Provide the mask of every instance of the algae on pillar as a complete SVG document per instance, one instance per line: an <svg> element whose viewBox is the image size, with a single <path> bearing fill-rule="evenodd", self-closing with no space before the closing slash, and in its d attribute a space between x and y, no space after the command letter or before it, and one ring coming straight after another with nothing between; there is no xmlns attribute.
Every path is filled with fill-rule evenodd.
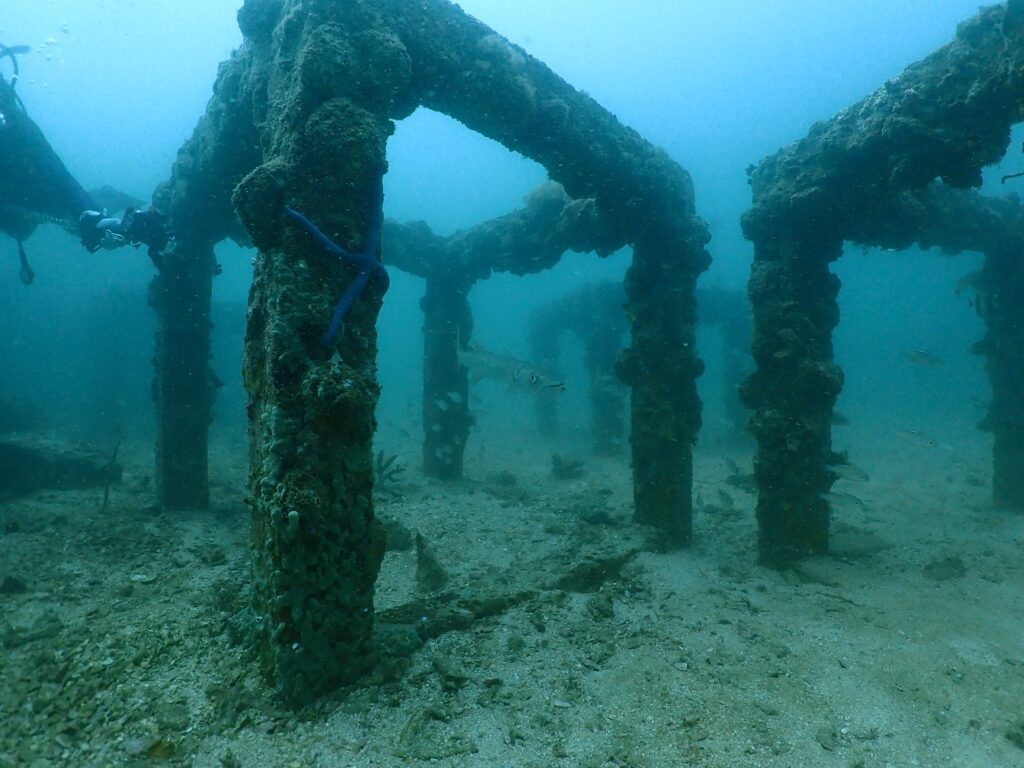
<svg viewBox="0 0 1024 768"><path fill-rule="evenodd" d="M377 397L375 321L380 298L370 285L354 303L337 337L322 341L336 301L354 275L336 255L360 253L359 274L366 273L363 255L380 219L380 181L391 120L408 116L419 105L434 108L544 165L582 205L572 202L556 242L527 237L527 256L503 267L518 274L538 271L558 259L594 211L602 223L599 254L637 240L643 282L658 286L660 269L670 274L657 298L644 304L634 330L635 358L656 374L651 382L634 380L648 416L665 395L678 445L657 445L641 437L638 456L655 460L646 482L668 486L668 494L642 494L642 505L668 503L669 513L651 520L674 520L677 510L689 510L689 456L700 414L694 381L701 368L693 348L693 288L697 274L707 266L707 229L696 216L690 175L588 97L555 76L551 70L449 2L390 0L247 0L238 16L245 43L221 72L204 121L227 129L195 137L199 150L207 139L230 173L203 173L200 180L222 179L236 189L231 199L258 253L250 299L244 371L250 422L250 502L253 513L253 581L258 653L269 676L286 701L298 704L359 674L368 659L373 613L373 584L383 552L383 535L373 515L371 446ZM567 212L562 200L543 198L533 210L545 218ZM216 193L207 199L216 207L226 196ZM474 250L493 239L484 231ZM661 333L666 350L653 342ZM285 214L288 206L305 218Z"/></svg>
<svg viewBox="0 0 1024 768"><path fill-rule="evenodd" d="M745 385L744 400L755 412L751 424L759 443L755 471L759 490L758 515L762 562L778 565L828 549L829 509L824 496L834 478L829 471L831 410L842 385L842 374L832 361L831 332L838 320L837 281L827 266L840 255L843 241L905 245L914 240L895 219L936 179L955 189L982 185L982 168L1003 157L1024 100L1024 1L1010 0L1009 4L989 6L958 26L956 39L910 67L859 102L816 125L801 139L767 158L749 172L755 205L743 218L744 235L755 243L755 260L748 286L754 309L753 351L758 368Z"/></svg>
<svg viewBox="0 0 1024 768"><path fill-rule="evenodd" d="M589 97L553 75L550 69L450 3L382 0L381 7L387 7L414 60L414 79L425 81L421 104L449 115L471 128L544 165L571 199L592 199L608 240L635 245L633 290L629 291L633 318L633 347L622 369L633 388L633 452L636 519L658 526L665 546L681 546L690 539L692 448L701 417L695 379L703 369L694 346L695 311L693 293L697 277L711 261L703 246L710 240L706 225L696 216L693 182L688 173Z"/></svg>
<svg viewBox="0 0 1024 768"><path fill-rule="evenodd" d="M199 507L208 504L208 434L215 391L219 383L210 366L212 280L217 271L213 245L226 238L248 242L231 205L231 192L235 185L258 161L258 147L249 106L251 97L243 88L250 61L249 51L238 51L220 69L213 98L193 134L178 153L171 178L154 192L155 204L166 211L177 241L173 252L165 253L149 288L149 300L157 315L153 390L157 413L156 484L162 507Z"/></svg>
<svg viewBox="0 0 1024 768"><path fill-rule="evenodd" d="M379 392L375 367L377 298L366 294L352 310L339 338L329 348L320 344L326 321L350 274L315 247L303 233L283 231L279 181L302 210L311 212L327 231L357 232L368 217L365 195L343 194L347 185L365 192L381 171L383 135L370 146L374 153L346 166L345 174L324 178L322 167L308 164L305 151L281 167L263 166L242 182L235 197L259 249L250 296L250 316L245 345L244 377L249 396L250 440L250 491L253 514L253 591L259 627L258 649L265 669L285 699L297 704L332 686L356 679L366 664L373 615L373 585L383 552L383 537L372 510L372 438L375 426L373 413ZM328 103L309 120L323 130L306 133L315 146L297 142L302 149L327 151L328 136L379 130L371 116L350 104ZM277 220L282 228L275 239L264 239L260 223ZM330 211L317 204L319 194L333 192L339 207ZM351 220L342 223L337 211L349 212ZM314 184L308 187L299 182L306 173Z"/></svg>
<svg viewBox="0 0 1024 768"><path fill-rule="evenodd" d="M149 300L157 315L153 392L157 413L156 481L159 504L166 508L206 507L209 500L207 452L208 434L217 379L210 367L212 324L210 320L212 282L215 266L212 244L187 243L164 255L160 271L152 280L149 291Z"/></svg>
<svg viewBox="0 0 1024 768"><path fill-rule="evenodd" d="M838 322L838 278L831 274L828 264L841 254L841 244L827 239L766 244L755 239L755 259L748 288L754 312L753 354L758 367L743 386L744 402L755 411L750 424L759 444L753 468L758 487L759 559L766 565L781 566L793 560L827 551L830 509L825 497L835 479L826 464L831 455L831 412L843 384L842 372L832 361L832 330Z"/></svg>
<svg viewBox="0 0 1024 768"><path fill-rule="evenodd" d="M443 274L432 274L427 277L425 294L421 302L424 317L423 326L424 341L422 410L424 431L423 452L423 469L426 474L441 479L462 479L466 443L473 420L469 412L468 401L469 393L467 371L459 365L458 353L461 343L465 343L471 335L472 321L467 294L472 281Z"/></svg>
<svg viewBox="0 0 1024 768"><path fill-rule="evenodd" d="M1011 250L991 250L985 253L985 262L977 282L978 294L977 306L986 324L986 336L974 349L985 354L985 365L992 388L992 400L982 426L993 433L993 501L996 506L1024 510L1024 300L1024 254L1015 248Z"/></svg>
<svg viewBox="0 0 1024 768"><path fill-rule="evenodd" d="M280 24L289 34L269 36L263 25L275 23L275 14L242 13L243 29L266 69L253 69L269 92L254 118L262 128L263 162L240 183L233 196L236 208L258 251L250 297L244 368L250 423L250 494L253 517L253 601L257 622L257 649L263 668L285 701L300 705L328 689L357 679L370 661L374 584L384 550L383 530L373 514L372 442L379 389L376 370L376 321L381 298L372 282L355 298L335 339L324 337L336 304L355 276L352 268L284 213L286 205L301 213L340 248L358 254L379 232L381 175L386 171L385 149L394 97L408 79L409 61L401 42L385 31L371 27L355 5L325 2L288 3ZM293 62L282 71L276 62Z"/></svg>
<svg viewBox="0 0 1024 768"><path fill-rule="evenodd" d="M697 276L707 267L708 258L703 248L707 233L694 221L690 232L680 232L670 237L635 242L633 261L626 275L627 313L632 321L631 347L621 355L618 367L620 377L632 386L630 443L632 447L635 520L656 527L661 547L668 549L689 545L692 537L692 506L693 448L701 422L701 405L695 381L703 371L703 363L697 355L695 345L696 303L694 292Z"/></svg>

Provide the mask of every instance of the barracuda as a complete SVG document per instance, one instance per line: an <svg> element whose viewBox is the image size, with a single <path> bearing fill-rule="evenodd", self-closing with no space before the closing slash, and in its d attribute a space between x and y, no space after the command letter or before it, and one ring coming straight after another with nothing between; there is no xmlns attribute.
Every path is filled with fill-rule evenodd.
<svg viewBox="0 0 1024 768"><path fill-rule="evenodd" d="M545 375L530 364L512 357L489 353L477 345L469 349L459 351L459 361L469 372L474 379L486 378L506 383L511 387L535 392L544 391L560 392L565 390L564 383Z"/></svg>

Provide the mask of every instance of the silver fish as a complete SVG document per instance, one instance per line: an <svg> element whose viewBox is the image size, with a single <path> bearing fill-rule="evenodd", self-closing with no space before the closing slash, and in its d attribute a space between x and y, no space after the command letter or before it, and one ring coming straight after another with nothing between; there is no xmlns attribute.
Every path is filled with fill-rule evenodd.
<svg viewBox="0 0 1024 768"><path fill-rule="evenodd" d="M956 283L954 289L955 296L960 297L967 289L979 290L982 282L982 274L981 270L976 270L962 276Z"/></svg>
<svg viewBox="0 0 1024 768"><path fill-rule="evenodd" d="M903 439L910 443L919 447L934 448L939 447L937 441L916 429L904 428L899 430L897 434Z"/></svg>
<svg viewBox="0 0 1024 768"><path fill-rule="evenodd" d="M459 350L459 363L467 369L472 377L477 380L486 378L506 383L511 387L534 392L548 391L559 392L566 390L564 383L546 375L528 363L509 356L500 355L488 352L477 345L467 350Z"/></svg>
<svg viewBox="0 0 1024 768"><path fill-rule="evenodd" d="M865 471L854 465L848 463L844 464L837 464L829 465L829 470L839 478L859 482L867 482L870 478Z"/></svg>
<svg viewBox="0 0 1024 768"><path fill-rule="evenodd" d="M944 361L941 357L922 349L906 349L901 352L901 355L910 362L921 367L936 367L942 365Z"/></svg>
<svg viewBox="0 0 1024 768"><path fill-rule="evenodd" d="M866 506L863 501L853 494L837 491L830 491L825 493L820 494L820 498L828 502L829 506L834 509L862 509Z"/></svg>

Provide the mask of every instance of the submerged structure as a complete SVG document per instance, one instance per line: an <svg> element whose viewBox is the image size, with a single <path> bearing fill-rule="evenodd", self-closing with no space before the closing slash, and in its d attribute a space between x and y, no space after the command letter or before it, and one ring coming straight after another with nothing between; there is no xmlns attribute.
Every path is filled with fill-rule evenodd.
<svg viewBox="0 0 1024 768"><path fill-rule="evenodd" d="M980 250L987 260L976 285L988 334L977 348L985 357L994 392L987 425L994 433L994 496L997 504L1024 508L1024 330L1019 299L1024 277L1017 202L993 201L962 190L981 185L981 169L1003 157L1010 140L1010 129L1024 115L1024 0L988 8L959 26L956 39L858 103L814 127L807 137L763 161L751 174L755 205L743 218L744 233L755 245L755 260L748 288L754 311L753 353L758 367L743 388L758 445L755 472L759 494L757 508L761 561L775 566L828 550L829 508L826 495L835 477L829 469L832 410L844 376L833 360L832 331L838 321L838 280L828 266L842 255L844 241L900 249L915 243L953 250Z"/></svg>
<svg viewBox="0 0 1024 768"><path fill-rule="evenodd" d="M608 255L623 245L614 232L603 224L595 198L573 200L558 183L548 183L529 195L524 208L445 238L435 234L424 223L404 224L388 221L384 224L385 262L426 280L426 290L421 305L424 314L423 405L423 467L426 474L446 480L463 477L463 457L473 419L469 411L467 370L459 364L459 351L467 349L474 331L469 295L473 285L497 272L526 275L552 268L568 250ZM622 317L621 300L615 314Z"/></svg>
<svg viewBox="0 0 1024 768"><path fill-rule="evenodd" d="M621 348L621 340L628 330L627 317L621 312L625 297L622 286L615 282L601 282L588 285L538 309L530 318L528 336L532 359L555 371L560 369L564 336L571 335L583 350L583 363L589 380L590 420L593 451L600 456L619 453L626 428L624 421L623 393L616 374L616 364ZM742 435L746 432L747 414L739 397L739 387L749 370L749 352L751 328L748 302L741 291L699 286L696 295L700 326L717 328L723 344L724 404L735 434ZM550 434L558 432L558 400L546 397L536 397L536 414L541 431Z"/></svg>
<svg viewBox="0 0 1024 768"><path fill-rule="evenodd" d="M52 222L76 234L79 214L96 206L91 196L69 172L40 129L28 114L16 90L18 72L17 55L25 51L24 47L9 48L0 44L0 61L9 57L14 66L14 74L9 81L0 75L0 232L7 234L17 241L20 264L19 277L24 284L31 284L35 277L23 243L41 222Z"/></svg>
<svg viewBox="0 0 1024 768"><path fill-rule="evenodd" d="M358 676L370 657L374 582L383 552L383 533L373 514L371 444L378 391L375 329L382 288L336 255L365 253L378 236L381 176L386 172L386 143L394 124L420 106L435 109L544 165L570 198L590 200L600 216L605 250L634 246L626 288L632 341L620 367L632 388L632 446L637 520L656 526L666 547L685 544L691 531L692 446L701 420L695 380L703 368L694 348L695 279L709 264L707 227L696 215L691 177L666 155L507 40L444 0L411 4L400 0L248 0L238 15L245 43L221 69L207 113L179 155L172 178L160 193L178 235L179 248L152 287L160 319L157 373L161 487L167 502L203 501L205 489L205 432L213 383L208 371L209 282L214 270L212 246L225 237L250 240L258 250L250 299L243 371L248 392L255 630L261 662L283 699L296 704ZM447 312L466 287L442 278L430 281L424 304L428 316ZM428 342L448 362L438 370L457 373L454 318L443 317ZM337 336L324 338L331 312L351 305ZM313 228L299 224L287 209L301 213Z"/></svg>
<svg viewBox="0 0 1024 768"><path fill-rule="evenodd" d="M569 251L609 254L623 244L602 218L595 198L572 199L559 184L549 182L529 194L523 208L444 238L434 233L422 222L406 224L388 220L384 224L384 258L387 264L426 280L426 294L421 305L424 313L423 466L426 474L443 479L462 478L465 446L473 420L468 407L466 370L458 365L459 349L465 349L474 332L469 297L472 286L498 272L524 276L550 269ZM628 299L623 284L611 282L589 285L535 312L523 323L533 362L552 373L558 370L562 338L567 331L576 335L584 350L584 363L591 381L590 391L593 445L597 454L610 455L621 451L626 433L617 364L630 323L624 309ZM750 331L749 310L743 294L719 289L695 289L701 323L719 326L727 351L727 380L737 384L748 355ZM540 431L553 434L557 420L557 400L540 391L535 400ZM747 420L738 397L727 398L739 430Z"/></svg>

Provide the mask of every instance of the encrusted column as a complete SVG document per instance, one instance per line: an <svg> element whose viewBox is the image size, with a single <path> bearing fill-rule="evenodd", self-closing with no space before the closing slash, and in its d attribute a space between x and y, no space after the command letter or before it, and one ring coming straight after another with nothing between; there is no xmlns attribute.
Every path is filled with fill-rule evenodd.
<svg viewBox="0 0 1024 768"><path fill-rule="evenodd" d="M174 250L160 258L160 267L150 284L149 299L157 314L153 391L157 412L156 481L160 503L166 507L194 507L208 504L208 433L218 379L210 368L210 310L212 281L217 269L213 245L228 237L247 243L249 239L240 225L231 204L231 190L260 160L247 77L253 60L251 48L245 46L220 66L213 97L190 139L180 148L171 177L154 192L154 203L167 214L178 241Z"/></svg>
<svg viewBox="0 0 1024 768"><path fill-rule="evenodd" d="M299 706L325 691L358 678L371 659L374 584L384 552L384 531L374 515L372 445L378 396L376 320L386 282L378 260L386 140L394 128L389 118L409 113L394 106L409 75L409 59L401 42L386 30L375 27L356 4L309 0L280 7L249 3L239 18L247 40L257 41L255 75L270 94L256 104L256 124L262 127L263 163L244 178L234 192L235 208L258 250L250 296L243 372L248 394L253 557L253 605L257 623L256 650L264 670L285 702Z"/></svg>
<svg viewBox="0 0 1024 768"><path fill-rule="evenodd" d="M993 432L993 501L996 506L1024 510L1024 299L1024 255L1018 249L986 252L984 265L976 285L978 292L977 307L986 324L986 335L974 350L985 354L985 365L992 388L992 401L981 427Z"/></svg>
<svg viewBox="0 0 1024 768"><path fill-rule="evenodd" d="M831 333L838 321L838 278L830 272L829 264L841 255L842 243L825 237L796 241L779 239L755 240L755 259L748 289L755 315L752 348L757 368L744 385L743 394L747 407L755 411L750 423L759 446L754 465L757 488L760 562L777 568L802 557L828 551L829 505L823 494L828 492L834 479L826 464L831 450L831 412L843 382L842 372L833 362Z"/></svg>
<svg viewBox="0 0 1024 768"><path fill-rule="evenodd" d="M697 275L707 267L708 258L703 249L706 233L696 230L677 237L654 238L635 242L633 260L626 277L627 314L632 320L632 346L621 355L618 367L620 377L632 386L630 439L632 450L635 520L656 527L660 545L667 549L688 545L692 536L692 450L701 422L701 406L695 381L704 369L695 347L696 304L694 294Z"/></svg>
<svg viewBox="0 0 1024 768"><path fill-rule="evenodd" d="M249 300L249 320L245 343L244 378L249 397L250 493L253 516L253 599L259 625L258 650L262 664L284 699L297 704L332 686L355 679L366 664L373 618L373 586L383 553L384 538L372 508L374 409L380 392L376 374L376 318L381 302L367 290L351 309L340 336L326 348L321 339L333 306L353 274L328 254L319 250L308 235L286 226L276 192L282 185L293 190L294 203L326 232L340 232L342 242L360 242L371 215L368 192L383 164L383 132L371 114L341 100L326 103L311 116L303 147L285 177L276 176L272 164L257 170L241 183L235 200L259 250ZM370 140L342 163L325 166L309 162L315 155L332 155L345 135L364 136ZM271 221L279 230L261 232Z"/></svg>
<svg viewBox="0 0 1024 768"><path fill-rule="evenodd" d="M441 479L462 479L465 447L473 420L468 410L468 383L466 370L459 365L458 354L460 338L464 344L471 336L472 324L467 283L444 275L429 275L426 280L426 291L421 303L424 319L423 401L422 406L424 431L423 454L423 469L426 474Z"/></svg>
<svg viewBox="0 0 1024 768"><path fill-rule="evenodd" d="M210 368L212 324L210 320L212 281L216 265L212 245L208 243L181 242L173 253L163 255L162 268L150 283L149 300L157 315L157 325L154 361L153 395L157 411L156 484L159 504L165 508L205 507L209 501L207 449L209 428L217 379Z"/></svg>

